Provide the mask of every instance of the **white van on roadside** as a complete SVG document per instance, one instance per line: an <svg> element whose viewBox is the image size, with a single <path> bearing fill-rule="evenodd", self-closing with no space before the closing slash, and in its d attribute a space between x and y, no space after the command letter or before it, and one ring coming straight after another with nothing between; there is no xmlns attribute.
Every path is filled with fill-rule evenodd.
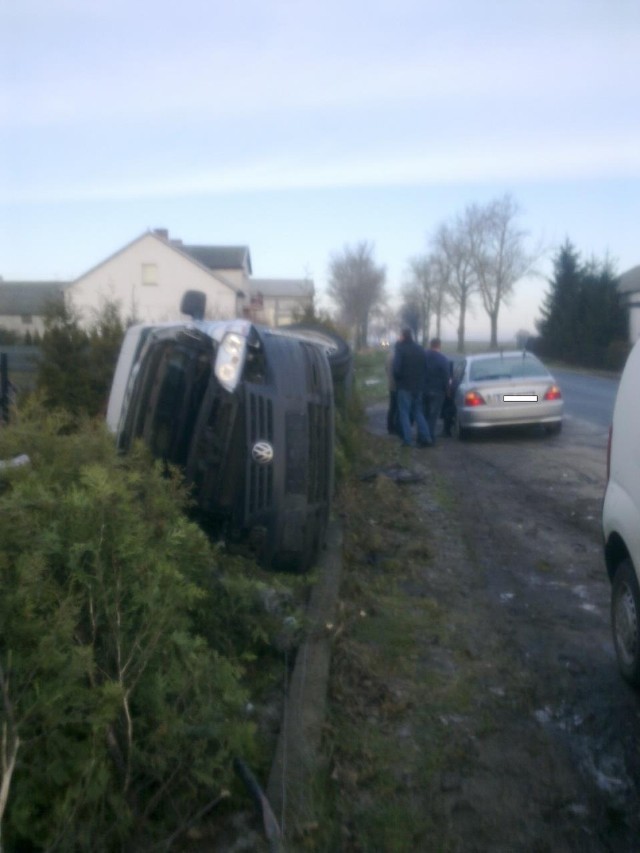
<svg viewBox="0 0 640 853"><path fill-rule="evenodd" d="M618 389L609 439L607 466L608 476L602 515L606 567L612 585L611 612L613 636L619 667L624 678L635 687L640 688L640 340L635 345L626 363Z"/></svg>

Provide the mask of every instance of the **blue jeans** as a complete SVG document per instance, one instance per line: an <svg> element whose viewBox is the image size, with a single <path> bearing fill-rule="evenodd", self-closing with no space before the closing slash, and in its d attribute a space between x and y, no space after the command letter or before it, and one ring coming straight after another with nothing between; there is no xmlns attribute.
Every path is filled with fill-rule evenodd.
<svg viewBox="0 0 640 853"><path fill-rule="evenodd" d="M400 430L403 444L412 445L412 432L411 421L415 420L417 430L418 442L425 444L431 444L431 437L428 424L424 414L424 395L420 393L415 393L398 389L397 394L398 411L400 426Z"/></svg>
<svg viewBox="0 0 640 853"><path fill-rule="evenodd" d="M441 392L427 392L425 395L425 404L426 416L431 437L434 442L436 437L437 425L445 398L445 394Z"/></svg>

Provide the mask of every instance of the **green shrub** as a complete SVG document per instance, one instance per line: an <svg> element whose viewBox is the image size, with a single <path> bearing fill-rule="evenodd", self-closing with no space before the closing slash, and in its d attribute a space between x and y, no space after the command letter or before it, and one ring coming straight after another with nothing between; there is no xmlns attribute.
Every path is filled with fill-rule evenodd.
<svg viewBox="0 0 640 853"><path fill-rule="evenodd" d="M0 823L5 849L112 850L165 838L231 782L231 756L252 751L253 731L242 713L248 697L242 682L242 658L250 659L252 649L266 643L269 628L252 604L260 592L246 577L213 581L222 574L218 556L203 533L185 517L187 496L179 476L154 465L142 447L123 458L115 453L112 438L101 425L87 424L75 430L69 415L35 412L0 432L0 460L27 452L31 464L0 470L0 727L3 781L10 792ZM241 602L233 613L217 599L224 587Z"/></svg>
<svg viewBox="0 0 640 853"><path fill-rule="evenodd" d="M76 415L97 415L105 413L112 380L125 330L125 324L120 315L118 306L111 302L105 302L89 330L84 328L76 311L64 302L55 302L48 306L45 315L45 330L41 344L41 352L37 367L36 386L46 406L53 409L62 408Z"/></svg>

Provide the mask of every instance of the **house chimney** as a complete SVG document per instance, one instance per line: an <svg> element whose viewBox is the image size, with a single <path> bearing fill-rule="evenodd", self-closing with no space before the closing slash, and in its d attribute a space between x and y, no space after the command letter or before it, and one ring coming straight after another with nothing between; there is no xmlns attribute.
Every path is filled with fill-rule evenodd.
<svg viewBox="0 0 640 853"><path fill-rule="evenodd" d="M168 229L160 228L155 228L153 233L160 238L168 242L169 237L169 233Z"/></svg>

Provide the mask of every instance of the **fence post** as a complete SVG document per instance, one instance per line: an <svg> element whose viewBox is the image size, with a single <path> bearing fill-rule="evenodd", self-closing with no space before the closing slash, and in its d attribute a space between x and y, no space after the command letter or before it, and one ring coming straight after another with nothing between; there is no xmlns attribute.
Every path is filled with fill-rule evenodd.
<svg viewBox="0 0 640 853"><path fill-rule="evenodd" d="M8 367L8 359L6 353L0 353L0 421L7 424L9 420L9 390Z"/></svg>

